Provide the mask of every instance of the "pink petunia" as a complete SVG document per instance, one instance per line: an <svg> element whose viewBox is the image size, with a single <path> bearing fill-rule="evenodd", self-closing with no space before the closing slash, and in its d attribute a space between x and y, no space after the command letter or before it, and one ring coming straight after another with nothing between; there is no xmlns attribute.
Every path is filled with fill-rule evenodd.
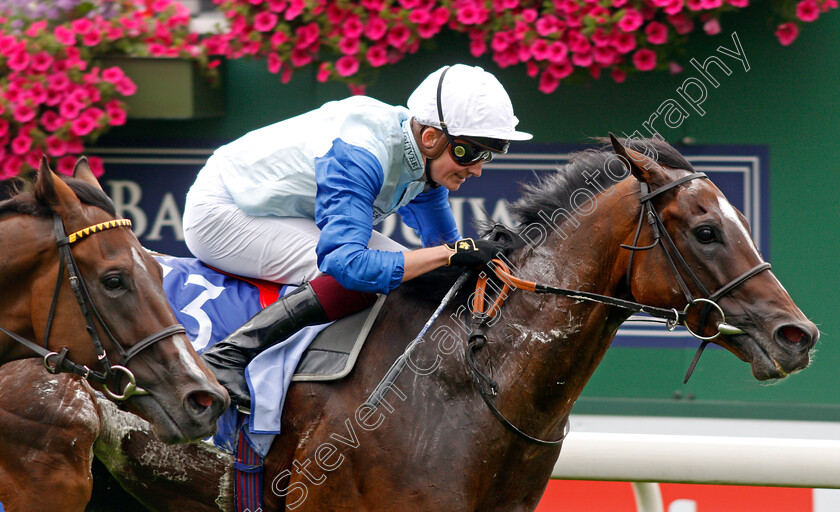
<svg viewBox="0 0 840 512"><path fill-rule="evenodd" d="M59 106L59 112L60 116L67 120L76 119L81 111L85 107L81 104L68 98L61 102Z"/></svg>
<svg viewBox="0 0 840 512"><path fill-rule="evenodd" d="M659 45L666 43L668 36L668 29L666 25L652 20L645 28L645 33L647 37L647 40L650 44Z"/></svg>
<svg viewBox="0 0 840 512"><path fill-rule="evenodd" d="M336 60L335 64L336 66L336 71L339 76L346 77L350 76L356 73L360 67L360 63L356 58L352 56L346 55Z"/></svg>
<svg viewBox="0 0 840 512"><path fill-rule="evenodd" d="M649 71L655 68L657 63L657 56L655 52L649 49L642 48L635 52L632 59L635 67L641 71Z"/></svg>
<svg viewBox="0 0 840 512"><path fill-rule="evenodd" d="M171 4L173 0L156 0L150 4L153 12L158 13L165 11Z"/></svg>
<svg viewBox="0 0 840 512"><path fill-rule="evenodd" d="M50 132L54 132L58 130L63 126L64 122L61 116L53 110L46 110L40 117L39 122L46 130Z"/></svg>
<svg viewBox="0 0 840 512"><path fill-rule="evenodd" d="M349 16L342 24L342 34L347 37L354 38L360 38L363 33L365 28L359 17L354 15L355 16Z"/></svg>
<svg viewBox="0 0 840 512"><path fill-rule="evenodd" d="M46 147L46 151L49 156L55 157L59 157L64 155L67 151L67 145L66 141L55 135L51 135L46 138L45 143Z"/></svg>
<svg viewBox="0 0 840 512"><path fill-rule="evenodd" d="M41 51L32 56L31 61L31 66L33 70L43 73L50 69L53 62L53 57L49 53L45 51Z"/></svg>
<svg viewBox="0 0 840 512"><path fill-rule="evenodd" d="M485 54L487 50L487 45L485 40L481 37L477 38L472 38L470 42L470 53L475 57L479 57Z"/></svg>
<svg viewBox="0 0 840 512"><path fill-rule="evenodd" d="M103 159L99 157L92 156L88 158L89 167L96 178L101 177L104 173L104 164Z"/></svg>
<svg viewBox="0 0 840 512"><path fill-rule="evenodd" d="M796 7L796 16L801 20L807 22L815 21L820 16L820 10L818 4L813 0L801 0Z"/></svg>
<svg viewBox="0 0 840 512"><path fill-rule="evenodd" d="M18 72L26 70L29 66L31 59L30 55L24 48L13 53L9 58L7 62L7 66L11 69Z"/></svg>
<svg viewBox="0 0 840 512"><path fill-rule="evenodd" d="M726 3L735 7L742 8L746 8L749 4L749 0L726 0Z"/></svg>
<svg viewBox="0 0 840 512"><path fill-rule="evenodd" d="M320 66L316 75L316 81L323 83L324 82L328 81L331 74L330 66L328 62L322 62Z"/></svg>
<svg viewBox="0 0 840 512"><path fill-rule="evenodd" d="M126 76L116 84L116 91L124 96L130 96L135 94L137 90L137 86L130 78Z"/></svg>
<svg viewBox="0 0 840 512"><path fill-rule="evenodd" d="M555 64L561 64L567 61L568 52L568 48L563 42L559 41L555 41L550 45L550 49L551 53L548 60Z"/></svg>
<svg viewBox="0 0 840 512"><path fill-rule="evenodd" d="M350 83L352 84L348 84L348 88L350 91L351 95L363 95L366 93L366 89L365 85L360 85Z"/></svg>
<svg viewBox="0 0 840 512"><path fill-rule="evenodd" d="M377 41L383 37L387 32L388 29L387 22L381 18L377 17L371 17L368 22L368 23L364 28L364 32L367 37L373 41Z"/></svg>
<svg viewBox="0 0 840 512"><path fill-rule="evenodd" d="M573 53L571 58L572 62L575 66L582 67L586 67L590 66L593 62L593 56L591 52L585 52L583 53Z"/></svg>
<svg viewBox="0 0 840 512"><path fill-rule="evenodd" d="M626 10L624 15L618 23L618 28L625 32L632 32L638 29L643 23L644 19L641 13L634 9L630 8Z"/></svg>
<svg viewBox="0 0 840 512"><path fill-rule="evenodd" d="M704 10L711 10L719 8L723 5L723 0L701 0L701 5Z"/></svg>
<svg viewBox="0 0 840 512"><path fill-rule="evenodd" d="M116 66L115 66L104 69L102 72L102 80L115 84L117 84L125 75L122 69Z"/></svg>
<svg viewBox="0 0 840 512"><path fill-rule="evenodd" d="M16 137L12 140L11 145L12 150L14 154L19 155L23 155L29 152L32 144L32 138L27 134L21 133Z"/></svg>
<svg viewBox="0 0 840 512"><path fill-rule="evenodd" d="M427 23L432 19L431 13L428 11L414 9L409 15L409 21L417 25Z"/></svg>
<svg viewBox="0 0 840 512"><path fill-rule="evenodd" d="M775 34L779 40L782 45L787 46L791 44L799 35L799 29L797 25L793 22L788 22L778 26Z"/></svg>
<svg viewBox="0 0 840 512"><path fill-rule="evenodd" d="M73 156L65 156L58 159L56 166L56 172L63 175L72 176L75 168L75 163L77 159ZM68 149L69 154L73 152Z"/></svg>
<svg viewBox="0 0 840 512"><path fill-rule="evenodd" d="M92 47L96 46L101 43L102 37L101 33L97 31L90 31L82 36L82 43L86 46Z"/></svg>
<svg viewBox="0 0 840 512"><path fill-rule="evenodd" d="M278 19L277 14L266 11L260 11L254 18L253 25L255 30L259 32L267 32L273 29L277 25Z"/></svg>
<svg viewBox="0 0 840 512"><path fill-rule="evenodd" d="M291 21L298 16L303 12L306 6L305 0L291 0L285 12L284 16L287 21Z"/></svg>
<svg viewBox="0 0 840 512"><path fill-rule="evenodd" d="M613 80L617 83L622 83L626 80L627 74L625 71L617 68L613 68L611 72L611 76Z"/></svg>
<svg viewBox="0 0 840 512"><path fill-rule="evenodd" d="M272 52L268 54L267 61L267 67L270 73L277 74L281 70L283 62L280 56L276 52Z"/></svg>
<svg viewBox="0 0 840 512"><path fill-rule="evenodd" d="M32 107L25 103L20 103L15 106L13 110L13 114L15 121L21 123L25 123L33 120L36 115L36 111Z"/></svg>
<svg viewBox="0 0 840 512"><path fill-rule="evenodd" d="M615 35L611 42L612 46L622 54L628 53L636 48L637 44L635 33L628 33L619 33Z"/></svg>
<svg viewBox="0 0 840 512"><path fill-rule="evenodd" d="M124 106L117 100L110 100L105 106L105 112L109 119L108 124L112 126L119 126L124 125L127 119L127 115Z"/></svg>
<svg viewBox="0 0 840 512"><path fill-rule="evenodd" d="M85 116L80 116L72 122L70 128L70 132L74 135L79 137L83 137L91 133L97 126L95 121L89 117Z"/></svg>
<svg viewBox="0 0 840 512"><path fill-rule="evenodd" d="M288 41L289 37L285 32L281 31L273 32L270 42L273 49L277 48L283 44ZM220 51L218 52L212 52L215 54L224 54L224 51Z"/></svg>
<svg viewBox="0 0 840 512"><path fill-rule="evenodd" d="M555 91L558 86L559 86L560 80L555 74L551 73L546 70L541 74L539 79L538 90L546 94L549 94Z"/></svg>
<svg viewBox="0 0 840 512"><path fill-rule="evenodd" d="M381 45L375 45L370 47L366 53L366 57L368 61L372 67L380 67L387 64L388 56L387 50L385 46Z"/></svg>
<svg viewBox="0 0 840 512"><path fill-rule="evenodd" d="M0 173L0 179L7 179L16 176L20 171L23 164L23 160L19 157L15 156L9 156L4 159L2 166L2 173Z"/></svg>
<svg viewBox="0 0 840 512"><path fill-rule="evenodd" d="M0 118L0 138L5 137L9 132L9 123L6 119Z"/></svg>
<svg viewBox="0 0 840 512"><path fill-rule="evenodd" d="M353 39L345 37L340 40L338 44L338 48L341 53L347 55L353 55L357 53L359 49L360 43L359 39Z"/></svg>
<svg viewBox="0 0 840 512"><path fill-rule="evenodd" d="M540 18L536 21L535 26L536 31L540 36L544 37L552 34L556 32L560 29L560 22L555 16L551 15L547 15Z"/></svg>
<svg viewBox="0 0 840 512"><path fill-rule="evenodd" d="M92 21L86 18L79 18L71 21L71 28L74 33L78 35L82 35L86 34L92 30L94 26Z"/></svg>
<svg viewBox="0 0 840 512"><path fill-rule="evenodd" d="M704 23L703 28L706 34L711 35L715 35L721 32L721 29L719 21L717 18L712 18Z"/></svg>
<svg viewBox="0 0 840 512"><path fill-rule="evenodd" d="M31 38L37 38L41 33L47 26L47 22L44 20L40 20L38 21L32 22L29 26L24 32L25 35Z"/></svg>
<svg viewBox="0 0 840 512"><path fill-rule="evenodd" d="M530 49L532 55L534 59L540 61L548 59L551 54L550 44L545 39L541 39L541 38L536 40L531 44Z"/></svg>
<svg viewBox="0 0 840 512"><path fill-rule="evenodd" d="M411 35L411 33L407 27L402 25L398 25L390 30L386 36L386 40L388 44L397 48L401 48L407 43Z"/></svg>

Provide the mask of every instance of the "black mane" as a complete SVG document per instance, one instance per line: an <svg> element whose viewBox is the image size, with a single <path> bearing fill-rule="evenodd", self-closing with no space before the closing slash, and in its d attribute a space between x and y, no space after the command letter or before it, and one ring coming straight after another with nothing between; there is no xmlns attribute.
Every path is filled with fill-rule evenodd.
<svg viewBox="0 0 840 512"><path fill-rule="evenodd" d="M514 203L509 204L509 209L523 227L534 223L545 224L547 215L563 210L573 213L572 200L573 194L582 189L595 194L614 185L619 181L610 176L629 175L621 162L616 156L609 145L599 149L586 150L574 154L566 164L550 175L538 178L536 183L522 185L522 197ZM624 139L620 142L626 147L654 158L657 163L672 168L693 171L692 166L679 152L661 139ZM598 142L610 142L602 138ZM611 173L606 172L607 167Z"/></svg>
<svg viewBox="0 0 840 512"><path fill-rule="evenodd" d="M31 191L24 190L25 187L19 182L12 187L10 198L0 202L0 217L15 214L22 214L40 217L47 217L52 215L52 210L45 204L39 201ZM67 183L83 204L100 208L112 216L116 218L116 211L114 203L102 190L88 183L69 177L62 177L63 182Z"/></svg>

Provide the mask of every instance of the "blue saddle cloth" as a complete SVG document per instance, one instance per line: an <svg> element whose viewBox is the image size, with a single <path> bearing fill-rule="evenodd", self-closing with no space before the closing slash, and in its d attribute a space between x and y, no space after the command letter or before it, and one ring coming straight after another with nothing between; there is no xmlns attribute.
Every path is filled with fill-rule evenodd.
<svg viewBox="0 0 840 512"><path fill-rule="evenodd" d="M155 256L164 269L163 288L179 322L183 324L194 347L199 354L225 338L264 307L295 288L294 286L246 280L219 272L196 259L165 256ZM246 379L251 390L252 408L248 423L248 435L258 452L266 453L274 434L279 434L283 403L295 369L306 349L318 333L330 324L308 327L258 355L246 368ZM216 446L231 452L235 446L237 425L235 409L231 408L219 421L219 432L214 439Z"/></svg>

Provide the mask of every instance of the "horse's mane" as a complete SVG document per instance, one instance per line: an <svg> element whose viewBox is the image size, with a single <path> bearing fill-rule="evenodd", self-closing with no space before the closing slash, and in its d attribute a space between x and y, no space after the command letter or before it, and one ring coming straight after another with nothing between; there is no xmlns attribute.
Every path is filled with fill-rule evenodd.
<svg viewBox="0 0 840 512"><path fill-rule="evenodd" d="M9 191L10 197L0 202L0 217L15 214L20 214L44 217L52 216L52 211L48 206L37 199L32 191L28 190L23 181L19 180L12 185ZM72 178L61 176L62 180L67 183L83 204L100 208L112 216L116 216L115 206L111 199L100 189L86 182Z"/></svg>
<svg viewBox="0 0 840 512"><path fill-rule="evenodd" d="M522 195L520 199L509 205L509 209L522 227L536 223L544 225L547 221L545 216L559 209L570 211L572 196L576 191L583 189L595 194L616 184L615 180L604 170L607 166L618 175L623 167L609 145L602 148L586 150L573 154L567 164L558 168L557 172L538 178L536 182L522 186ZM625 147L649 156L655 156L654 160L659 164L672 168L693 171L692 166L677 150L661 139L624 139L620 141ZM609 139L597 138L598 142L609 142Z"/></svg>
<svg viewBox="0 0 840 512"><path fill-rule="evenodd" d="M567 163L546 176L538 177L536 182L522 185L521 199L507 205L510 211L520 223L505 232L515 232L534 223L545 225L547 221L546 216L559 209L570 210L572 194L582 188L595 194L616 184L615 180L604 171L606 165L611 165L610 169L619 175L619 162L607 138L595 138L596 142L603 144L602 148L585 150L573 154ZM406 295L424 302L438 304L463 269L444 267L404 283L401 287ZM661 139L624 139L620 142L627 148L651 156L660 164L672 168L693 171L692 166L677 150ZM462 288L454 303L462 303L475 287L475 277ZM495 238L507 242L509 251L524 243L519 236L499 236ZM500 227L488 223L478 225L478 231L484 236Z"/></svg>

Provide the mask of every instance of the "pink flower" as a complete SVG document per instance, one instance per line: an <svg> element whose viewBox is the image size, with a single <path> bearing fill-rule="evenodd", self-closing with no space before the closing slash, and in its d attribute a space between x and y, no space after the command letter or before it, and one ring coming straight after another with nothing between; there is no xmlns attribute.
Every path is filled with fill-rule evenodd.
<svg viewBox="0 0 840 512"><path fill-rule="evenodd" d="M74 135L81 137L85 136L91 133L96 127L96 122L91 118L87 116L80 116L71 123L70 132Z"/></svg>
<svg viewBox="0 0 840 512"><path fill-rule="evenodd" d="M637 44L636 37L634 33L617 33L611 43L613 47L617 49L621 54L625 54L635 49Z"/></svg>
<svg viewBox="0 0 840 512"><path fill-rule="evenodd" d="M58 130L63 124L63 119L55 111L51 110L46 110L41 116L39 121L44 128L50 132L54 132Z"/></svg>
<svg viewBox="0 0 840 512"><path fill-rule="evenodd" d="M105 106L105 112L109 119L109 125L114 126L119 126L124 125L127 119L127 114L121 103L117 100L110 100Z"/></svg>
<svg viewBox="0 0 840 512"><path fill-rule="evenodd" d="M59 114L65 119L69 120L77 118L80 112L83 108L83 105L69 98L61 102L59 106Z"/></svg>
<svg viewBox="0 0 840 512"><path fill-rule="evenodd" d="M37 111L25 103L20 103L14 106L13 114L15 121L21 123L25 123L30 121L34 119Z"/></svg>
<svg viewBox="0 0 840 512"><path fill-rule="evenodd" d="M554 64L562 64L566 62L568 54L568 48L565 44L560 41L554 41L550 46L551 53L548 60Z"/></svg>
<svg viewBox="0 0 840 512"><path fill-rule="evenodd" d="M381 45L374 45L369 48L366 54L366 58L372 67L381 67L387 63L387 51L385 46Z"/></svg>
<svg viewBox="0 0 840 512"><path fill-rule="evenodd" d="M618 23L618 27L625 32L632 32L638 29L643 23L644 19L641 13L634 9L630 8L626 10L624 15Z"/></svg>
<svg viewBox="0 0 840 512"><path fill-rule="evenodd" d="M476 38L472 38L470 42L470 52L472 56L478 57L482 56L487 50L487 46L486 41L481 37Z"/></svg>
<svg viewBox="0 0 840 512"><path fill-rule="evenodd" d="M346 55L336 60L336 70L339 76L346 77L350 76L354 74L358 71L359 67L359 62L356 58L352 56Z"/></svg>
<svg viewBox="0 0 840 512"><path fill-rule="evenodd" d="M32 143L32 139L29 135L21 133L16 137L12 140L11 145L12 150L14 154L20 155L24 155L30 150Z"/></svg>
<svg viewBox="0 0 840 512"><path fill-rule="evenodd" d="M49 69L53 62L53 58L50 54L45 51L41 51L34 55L31 60L31 65L32 69L36 71L41 73L45 72Z"/></svg>
<svg viewBox="0 0 840 512"><path fill-rule="evenodd" d="M611 72L611 76L613 80L617 83L623 83L626 79L627 73L623 70L617 68L613 68Z"/></svg>
<svg viewBox="0 0 840 512"><path fill-rule="evenodd" d="M703 0L686 0L686 4L689 10L698 11L703 9Z"/></svg>
<svg viewBox="0 0 840 512"><path fill-rule="evenodd" d="M530 48L531 53L534 59L542 61L543 60L547 60L551 54L550 46L548 42L544 39L538 39L533 42Z"/></svg>
<svg viewBox="0 0 840 512"><path fill-rule="evenodd" d="M364 32L364 26L361 21L359 17L354 15L355 16L349 16L342 24L342 34L347 37L357 39L361 37Z"/></svg>
<svg viewBox="0 0 840 512"><path fill-rule="evenodd" d="M115 84L119 83L125 75L122 69L116 66L107 68L102 71L102 80Z"/></svg>
<svg viewBox="0 0 840 512"><path fill-rule="evenodd" d="M54 157L58 157L62 156L66 153L67 149L67 145L65 141L59 137L55 135L51 135L46 138L45 142L46 146L46 151L48 155Z"/></svg>
<svg viewBox="0 0 840 512"><path fill-rule="evenodd" d="M104 173L104 163L102 159L91 155L88 159L89 166L95 177L101 177Z"/></svg>
<svg viewBox="0 0 840 512"><path fill-rule="evenodd" d="M432 17L430 11L419 10L415 9L409 13L409 21L415 24L421 24L426 23L430 21Z"/></svg>
<svg viewBox="0 0 840 512"><path fill-rule="evenodd" d="M275 74L280 72L283 63L281 58L276 52L272 52L268 54L267 61L267 67L270 73Z"/></svg>
<svg viewBox="0 0 840 512"><path fill-rule="evenodd" d="M102 41L101 33L97 31L91 31L84 34L82 38L83 44L91 47L96 46Z"/></svg>
<svg viewBox="0 0 840 512"><path fill-rule="evenodd" d="M387 33L388 27L386 22L382 18L376 17L372 17L364 28L364 32L367 37L373 41L377 41L383 37Z"/></svg>
<svg viewBox="0 0 840 512"><path fill-rule="evenodd" d="M479 25L487 21L490 12L479 5L481 4L469 4L457 10L456 17L458 22L465 25Z"/></svg>
<svg viewBox="0 0 840 512"><path fill-rule="evenodd" d="M364 85L360 85L354 84L350 83L352 84L348 84L348 88L350 91L352 95L364 95L366 90L365 86Z"/></svg>
<svg viewBox="0 0 840 512"><path fill-rule="evenodd" d="M338 45L339 51L346 55L352 55L357 53L359 49L360 41L359 39L353 39L345 37L340 40Z"/></svg>
<svg viewBox="0 0 840 512"><path fill-rule="evenodd" d="M319 67L316 77L317 81L322 83L327 81L331 75L330 64L327 62L322 62Z"/></svg>
<svg viewBox="0 0 840 512"><path fill-rule="evenodd" d="M41 21L36 21L31 23L29 27L25 30L24 34L31 38L35 38L40 35L42 31L46 28L47 22L43 20L39 20Z"/></svg>
<svg viewBox="0 0 840 512"><path fill-rule="evenodd" d="M406 44L409 39L411 34L407 27L399 25L389 31L387 35L386 39L389 45L399 48Z"/></svg>
<svg viewBox="0 0 840 512"><path fill-rule="evenodd" d="M645 33L647 36L647 41L652 44L657 45L663 44L667 42L668 32L667 26L661 23L652 20L645 28Z"/></svg>
<svg viewBox="0 0 840 512"><path fill-rule="evenodd" d="M749 4L749 0L726 0L726 3L735 7L742 8L747 7Z"/></svg>
<svg viewBox="0 0 840 512"><path fill-rule="evenodd" d="M22 159L16 156L8 156L4 161L2 167L2 174L0 174L0 179L5 179L10 178L16 176L19 172L21 168L23 163Z"/></svg>
<svg viewBox="0 0 840 512"><path fill-rule="evenodd" d="M555 74L551 73L546 70L540 76L538 87L538 91L548 94L552 93L559 86L560 80Z"/></svg>
<svg viewBox="0 0 840 512"><path fill-rule="evenodd" d="M593 56L596 63L604 67L611 65L616 57L616 50L610 47L596 47L594 50Z"/></svg>
<svg viewBox="0 0 840 512"><path fill-rule="evenodd" d="M287 8L284 16L287 21L290 21L295 18L302 13L306 6L305 0L291 0L289 5Z"/></svg>
<svg viewBox="0 0 840 512"><path fill-rule="evenodd" d="M260 32L267 32L274 28L278 22L278 18L277 14L271 12L265 11L260 11L254 18L254 29Z"/></svg>
<svg viewBox="0 0 840 512"><path fill-rule="evenodd" d="M717 18L712 18L704 23L703 28L706 34L711 35L715 35L721 32L721 29L719 21Z"/></svg>
<svg viewBox="0 0 840 512"><path fill-rule="evenodd" d="M554 16L550 15L546 15L536 21L535 28L538 34L543 37L547 36L556 32L560 29L560 24L558 19Z"/></svg>
<svg viewBox="0 0 840 512"><path fill-rule="evenodd" d="M723 0L701 0L701 5L704 10L711 10L719 8L723 5Z"/></svg>
<svg viewBox="0 0 840 512"><path fill-rule="evenodd" d="M7 64L9 68L15 71L24 71L29 65L31 60L30 55L25 49L20 49L12 54L8 59Z"/></svg>
<svg viewBox="0 0 840 512"><path fill-rule="evenodd" d="M136 85L127 75L116 84L116 91L125 96L130 96L135 94L137 90Z"/></svg>
<svg viewBox="0 0 840 512"><path fill-rule="evenodd" d="M75 168L75 164L76 158L72 156L65 156L57 160L56 171L60 174L66 175L71 177ZM73 152L68 149L69 154Z"/></svg>
<svg viewBox="0 0 840 512"><path fill-rule="evenodd" d="M591 52L586 52L584 53L573 53L571 58L572 62L575 66L582 67L587 67L591 65L593 61L593 56Z"/></svg>
<svg viewBox="0 0 840 512"><path fill-rule="evenodd" d="M171 5L171 0L155 0L151 5L152 10L157 13L161 12Z"/></svg>
<svg viewBox="0 0 840 512"><path fill-rule="evenodd" d="M655 52L649 49L640 49L635 52L632 59L635 67L641 71L648 71L654 69L656 66L657 60L657 56Z"/></svg>
<svg viewBox="0 0 840 512"><path fill-rule="evenodd" d="M276 49L283 44L288 41L288 36L285 32L277 31L272 34L270 41L272 49ZM218 53L224 53L223 51Z"/></svg>
<svg viewBox="0 0 840 512"><path fill-rule="evenodd" d="M799 29L797 25L793 22L788 22L778 26L775 34L779 40L782 45L787 46L791 44L799 35Z"/></svg>
<svg viewBox="0 0 840 512"><path fill-rule="evenodd" d="M74 33L79 35L83 35L89 33L93 28L93 23L89 19L85 18L79 18L71 21L71 28Z"/></svg>
<svg viewBox="0 0 840 512"><path fill-rule="evenodd" d="M796 16L801 20L807 22L815 21L820 16L820 10L818 4L813 0L801 0L796 7Z"/></svg>
<svg viewBox="0 0 840 512"><path fill-rule="evenodd" d="M6 119L0 118L0 137L5 137L9 132L9 123Z"/></svg>

